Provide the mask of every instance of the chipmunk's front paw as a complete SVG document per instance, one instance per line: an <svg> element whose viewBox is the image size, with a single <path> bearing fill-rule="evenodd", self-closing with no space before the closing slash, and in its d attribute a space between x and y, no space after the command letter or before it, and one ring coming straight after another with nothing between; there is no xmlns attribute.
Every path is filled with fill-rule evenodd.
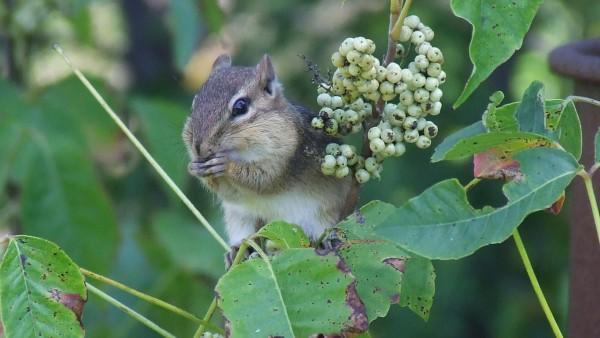
<svg viewBox="0 0 600 338"><path fill-rule="evenodd" d="M195 176L202 177L217 177L222 176L225 172L227 165L228 160L226 156L222 154L217 154L208 158L200 160L196 160L192 162L188 165L188 169L189 173Z"/></svg>

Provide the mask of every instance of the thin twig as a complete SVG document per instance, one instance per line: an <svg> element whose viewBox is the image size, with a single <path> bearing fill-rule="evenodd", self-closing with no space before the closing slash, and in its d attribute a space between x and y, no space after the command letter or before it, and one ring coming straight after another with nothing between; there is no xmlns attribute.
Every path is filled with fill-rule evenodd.
<svg viewBox="0 0 600 338"><path fill-rule="evenodd" d="M478 184L481 180L482 179L477 178L473 178L471 181L464 186L465 191L468 191L473 187Z"/></svg>
<svg viewBox="0 0 600 338"><path fill-rule="evenodd" d="M565 101L570 102L580 102L590 104L595 106L600 107L600 101L591 98L579 96L575 96L571 95L573 96L568 96L565 100Z"/></svg>
<svg viewBox="0 0 600 338"><path fill-rule="evenodd" d="M177 337L159 326L149 319L145 317L109 295L98 289L89 283L87 281L86 284L87 290L101 298L130 316L135 319L162 336L168 338L175 338Z"/></svg>
<svg viewBox="0 0 600 338"><path fill-rule="evenodd" d="M518 250L535 293L542 308L550 325L555 337L560 338L564 338L552 312L545 297L541 288L538 280L535 274L522 240L518 231L518 229L515 229L512 236L514 240Z"/></svg>
<svg viewBox="0 0 600 338"><path fill-rule="evenodd" d="M577 174L583 179L586 191L590 205L592 213L597 234L600 243L600 213L598 209L597 199L596 198L591 176L583 170Z"/></svg>
<svg viewBox="0 0 600 338"><path fill-rule="evenodd" d="M123 122L78 68L75 67L59 45L55 44L54 48L63 58L67 64L83 84L130 140L138 150L146 159L171 189L182 201L219 244L228 252L229 246L226 242L209 223L205 218L163 169Z"/></svg>

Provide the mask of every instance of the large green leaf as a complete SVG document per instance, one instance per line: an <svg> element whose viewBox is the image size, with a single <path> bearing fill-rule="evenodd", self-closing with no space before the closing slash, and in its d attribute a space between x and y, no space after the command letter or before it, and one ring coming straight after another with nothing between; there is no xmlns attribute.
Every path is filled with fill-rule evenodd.
<svg viewBox="0 0 600 338"><path fill-rule="evenodd" d="M70 138L53 135L51 140L41 133L33 133L32 153L22 187L22 211L23 231L28 234L44 237L59 243L82 265L101 272L108 270L116 252L118 236L117 231L116 217L108 199L93 171L93 167L85 150Z"/></svg>
<svg viewBox="0 0 600 338"><path fill-rule="evenodd" d="M526 90L523 95L522 99L517 108L516 113L516 117L519 123L520 131L536 133L542 135L547 134L545 116L543 89L543 84L538 81L534 81Z"/></svg>
<svg viewBox="0 0 600 338"><path fill-rule="evenodd" d="M262 259L251 259L232 268L218 283L216 289L219 299L218 303L225 317L231 322L231 337L307 337L315 333L338 334L348 331L366 331L368 323L364 308L356 293L356 283L335 255L319 255L312 249L288 249L266 261Z"/></svg>
<svg viewBox="0 0 600 338"><path fill-rule="evenodd" d="M473 27L472 39L469 48L469 53L473 66L473 70L462 93L454 104L455 108L461 105L490 74L501 64L508 60L516 50L520 49L523 40L539 7L543 0L523 0L519 1L509 0L452 0L451 5L455 14L469 22Z"/></svg>
<svg viewBox="0 0 600 338"><path fill-rule="evenodd" d="M518 103L512 103L497 107L493 111L488 111L488 113L484 114L483 119L484 124L488 131L518 131L519 125L515 115L515 113Z"/></svg>
<svg viewBox="0 0 600 338"><path fill-rule="evenodd" d="M153 231L157 242L161 244L169 257L175 265L189 271L196 273L201 273L216 278L220 277L224 271L224 259L222 247L196 222L174 211L164 211L156 216L152 224Z"/></svg>
<svg viewBox="0 0 600 338"><path fill-rule="evenodd" d="M187 64L198 44L201 36L200 15L197 2L192 0L169 1L168 22L172 38L172 49L174 54L175 64L179 70L183 70Z"/></svg>
<svg viewBox="0 0 600 338"><path fill-rule="evenodd" d="M186 168L188 160L188 156L181 138L181 133L189 109L175 102L158 99L151 99L138 97L132 100L131 104L132 108L141 121L144 134L147 141L149 150L163 168L180 187L184 184L188 176Z"/></svg>
<svg viewBox="0 0 600 338"><path fill-rule="evenodd" d="M515 155L514 159L519 160L522 176L504 185L503 191L508 200L507 204L497 209L489 207L475 210L468 201L465 190L456 179L443 181L433 186L401 207L382 224L375 229L376 233L421 256L433 259L456 259L469 255L483 246L504 241L529 213L548 208L557 200L576 174L580 167L574 158L565 151L549 148L527 149Z"/></svg>
<svg viewBox="0 0 600 338"><path fill-rule="evenodd" d="M256 236L268 239L274 242L279 249L300 248L305 248L310 246L310 241L304 232L301 227L281 221L276 221L263 226L256 234Z"/></svg>
<svg viewBox="0 0 600 338"><path fill-rule="evenodd" d="M486 133L486 128L482 122L478 121L473 124L462 129L452 134L444 139L436 148L431 158L431 162L438 162L444 160L446 155L451 149L455 147L457 143L461 142L463 139Z"/></svg>
<svg viewBox="0 0 600 338"><path fill-rule="evenodd" d="M408 308L427 321L433 301L435 290L435 277L434 268L430 260L408 252L382 237L376 235L373 231L397 210L393 205L376 200L368 203L356 212L337 225L343 235L344 241L338 252L344 259L357 279L357 290L366 307L369 320L373 321L378 316L386 316L390 303L398 303L397 295L400 290L399 305ZM396 287L401 280L401 288Z"/></svg>
<svg viewBox="0 0 600 338"><path fill-rule="evenodd" d="M538 134L526 132L490 132L462 139L452 146L446 153L441 156L441 160L452 160L467 157L491 149L495 149L504 152L511 153L515 153L524 149L543 146L551 146L553 141L546 137Z"/></svg>
<svg viewBox="0 0 600 338"><path fill-rule="evenodd" d="M57 245L43 239L27 236L10 237L8 246L0 266L0 312L6 337L84 337L84 331L80 322L81 315L87 296L84 279L77 266Z"/></svg>

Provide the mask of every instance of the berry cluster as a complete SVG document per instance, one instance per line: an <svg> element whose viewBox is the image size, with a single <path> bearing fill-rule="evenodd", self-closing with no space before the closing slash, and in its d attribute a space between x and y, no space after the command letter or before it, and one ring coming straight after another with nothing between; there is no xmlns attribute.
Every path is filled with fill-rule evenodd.
<svg viewBox="0 0 600 338"><path fill-rule="evenodd" d="M375 45L372 40L361 37L345 39L331 58L331 62L336 68L330 83L321 83L318 89L317 103L321 106L320 112L312 121L312 127L324 130L328 135L339 136L360 132L366 129L371 156L364 159L356 153L356 149L352 146L332 144L328 145L322 164L322 170L325 175L334 175L341 178L353 173L358 183L365 183L373 176L378 178L382 168L382 162L386 157L403 155L406 150L405 143L414 143L418 148L425 149L431 145L431 139L437 135L438 127L427 118L438 115L441 111L442 105L441 100L443 93L439 86L445 82L446 75L442 68L444 58L440 49L431 45L434 34L433 30L421 22L418 16L412 15L405 18L397 42L397 57L401 59L401 63L391 62L386 65L381 65L379 60L373 56ZM401 65L410 53L410 46L414 46L415 56L404 69Z"/></svg>

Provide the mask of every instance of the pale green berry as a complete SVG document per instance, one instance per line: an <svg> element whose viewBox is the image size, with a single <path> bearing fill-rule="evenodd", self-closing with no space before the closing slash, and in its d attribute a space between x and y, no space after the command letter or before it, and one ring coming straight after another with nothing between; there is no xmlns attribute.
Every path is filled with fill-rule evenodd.
<svg viewBox="0 0 600 338"><path fill-rule="evenodd" d="M386 68L387 72L386 73L386 78L389 82L393 83L397 83L402 79L401 70L402 70L400 66L396 63L392 62Z"/></svg>
<svg viewBox="0 0 600 338"><path fill-rule="evenodd" d="M362 108L361 111L366 115L370 115L372 112L372 105L370 103L366 102L367 103L364 103Z"/></svg>
<svg viewBox="0 0 600 338"><path fill-rule="evenodd" d="M347 158L345 156L341 155L336 158L336 163L338 167L346 167L347 165Z"/></svg>
<svg viewBox="0 0 600 338"><path fill-rule="evenodd" d="M327 89L322 86L324 85L321 85L317 87L317 93L320 94L327 93L328 91Z"/></svg>
<svg viewBox="0 0 600 338"><path fill-rule="evenodd" d="M377 71L376 79L381 82L385 80L387 75L387 71L386 67L381 66L377 66L379 67L376 67Z"/></svg>
<svg viewBox="0 0 600 338"><path fill-rule="evenodd" d="M424 86L426 90L432 91L438 88L439 84L439 80L437 78L433 77L428 77L426 80L426 81Z"/></svg>
<svg viewBox="0 0 600 338"><path fill-rule="evenodd" d="M445 71L442 70L437 77L440 83L441 84L445 83L446 79L446 75Z"/></svg>
<svg viewBox="0 0 600 338"><path fill-rule="evenodd" d="M345 117L345 111L342 109L337 109L333 111L333 119L334 119L340 123L344 121Z"/></svg>
<svg viewBox="0 0 600 338"><path fill-rule="evenodd" d="M413 31L412 35L410 40L412 44L418 45L424 42L425 42L425 36L421 31L415 30L417 31Z"/></svg>
<svg viewBox="0 0 600 338"><path fill-rule="evenodd" d="M354 49L355 49L360 52L366 52L368 48L368 44L367 40L363 37L355 37L353 43Z"/></svg>
<svg viewBox="0 0 600 338"><path fill-rule="evenodd" d="M406 118L406 112L400 109L396 109L391 113L389 115L388 122L393 126L401 126L405 120Z"/></svg>
<svg viewBox="0 0 600 338"><path fill-rule="evenodd" d="M410 116L406 118L403 124L404 129L409 130L416 130L418 122L418 120L414 117ZM405 136L406 138L406 133Z"/></svg>
<svg viewBox="0 0 600 338"><path fill-rule="evenodd" d="M379 90L378 89L380 84L377 80L374 79L369 81L368 88L370 92Z"/></svg>
<svg viewBox="0 0 600 338"><path fill-rule="evenodd" d="M382 140L386 143L390 143L394 142L395 137L394 133L392 129L384 129L382 132L381 136L381 140Z"/></svg>
<svg viewBox="0 0 600 338"><path fill-rule="evenodd" d="M416 29L421 21L419 17L415 15L408 15L404 20L404 24L412 29Z"/></svg>
<svg viewBox="0 0 600 338"><path fill-rule="evenodd" d="M420 73L420 69L417 67L415 62L413 61L409 63L407 67L411 72L414 76L414 74Z"/></svg>
<svg viewBox="0 0 600 338"><path fill-rule="evenodd" d="M394 156L396 152L395 145L394 143L389 143L391 144L387 144L383 152L385 156L389 157L390 156Z"/></svg>
<svg viewBox="0 0 600 338"><path fill-rule="evenodd" d="M441 111L442 105L442 103L438 101L433 103L433 107L430 113L428 114L435 116L435 115L439 115Z"/></svg>
<svg viewBox="0 0 600 338"><path fill-rule="evenodd" d="M341 68L338 68L339 74L344 77L349 77L351 76L348 70L348 67L350 66L345 66Z"/></svg>
<svg viewBox="0 0 600 338"><path fill-rule="evenodd" d="M405 48L403 44L399 43L397 44L396 45L396 56L402 58L400 57L404 57L405 53Z"/></svg>
<svg viewBox="0 0 600 338"><path fill-rule="evenodd" d="M433 108L433 103L431 102L425 102L420 104L422 105L420 106L423 113L427 114L431 114L430 113Z"/></svg>
<svg viewBox="0 0 600 338"><path fill-rule="evenodd" d="M387 81L385 81L380 84L379 89L380 93L384 95L391 94L395 93L394 92L394 84Z"/></svg>
<svg viewBox="0 0 600 338"><path fill-rule="evenodd" d="M383 150L385 147L385 142L380 138L376 138L371 140L369 145L372 152L377 153L383 151Z"/></svg>
<svg viewBox="0 0 600 338"><path fill-rule="evenodd" d="M358 169L355 174L355 177L358 183L363 184L369 181L370 177L370 175L368 171L364 169Z"/></svg>
<svg viewBox="0 0 600 338"><path fill-rule="evenodd" d="M331 97L329 94L325 93L321 94L320 93L317 97L317 101L318 105L323 106L330 106L331 104Z"/></svg>
<svg viewBox="0 0 600 338"><path fill-rule="evenodd" d="M349 63L356 65L359 63L362 57L362 54L359 52L355 50L352 50L347 53L346 58Z"/></svg>
<svg viewBox="0 0 600 338"><path fill-rule="evenodd" d="M358 98L358 99L354 101L350 104L349 108L354 110L358 110L362 109L364 104L364 100L362 98Z"/></svg>
<svg viewBox="0 0 600 338"><path fill-rule="evenodd" d="M408 82L412 81L413 77L413 72L407 68L408 69L402 69L401 72L401 77L403 82Z"/></svg>
<svg viewBox="0 0 600 338"><path fill-rule="evenodd" d="M371 55L367 54L363 54L359 62L359 66L364 70L369 70L373 68L374 64L374 60L375 58Z"/></svg>
<svg viewBox="0 0 600 338"><path fill-rule="evenodd" d="M433 102L439 102L441 99L443 95L443 91L439 88L437 88L430 92L429 99Z"/></svg>
<svg viewBox="0 0 600 338"><path fill-rule="evenodd" d="M407 113L408 115L413 117L417 117L421 116L423 111L422 111L421 107L415 104L411 104L407 109Z"/></svg>
<svg viewBox="0 0 600 338"><path fill-rule="evenodd" d="M424 128L424 135L431 139L436 137L438 133L438 128L433 122L429 121L428 120Z"/></svg>
<svg viewBox="0 0 600 338"><path fill-rule="evenodd" d="M401 156L406 152L406 148L404 144L400 142L401 143L397 143L393 146L395 146L395 151L394 156Z"/></svg>
<svg viewBox="0 0 600 338"><path fill-rule="evenodd" d="M345 91L345 88L343 86L337 85L333 85L331 89L331 93L335 95L344 95Z"/></svg>
<svg viewBox="0 0 600 338"><path fill-rule="evenodd" d="M395 137L394 142L399 143L397 142L402 142L404 137L404 134L401 128L396 127L394 128L393 129Z"/></svg>
<svg viewBox="0 0 600 338"><path fill-rule="evenodd" d="M420 88L424 86L426 83L426 78L423 74L419 73L415 74L410 84L416 88Z"/></svg>
<svg viewBox="0 0 600 338"><path fill-rule="evenodd" d="M410 91L408 90L403 92L399 95L399 99L402 105L406 106L410 106L413 102L414 98L413 97L413 93Z"/></svg>
<svg viewBox="0 0 600 338"><path fill-rule="evenodd" d="M390 123L386 121L381 121L378 126L382 131L382 132L387 129L392 129L392 127Z"/></svg>
<svg viewBox="0 0 600 338"><path fill-rule="evenodd" d="M353 38L346 38L342 43L340 46L339 51L339 52L342 56L346 56L350 51L354 50L354 46L353 45L354 41Z"/></svg>
<svg viewBox="0 0 600 338"><path fill-rule="evenodd" d="M422 55L426 55L429 49L432 48L431 44L427 42L424 42L416 47L415 49L418 54Z"/></svg>
<svg viewBox="0 0 600 338"><path fill-rule="evenodd" d="M334 168L336 165L336 157L332 156L334 155L326 154L323 159L322 166L324 168Z"/></svg>
<svg viewBox="0 0 600 338"><path fill-rule="evenodd" d="M433 30L429 27L425 27L420 31L422 31L425 37L425 40L428 41L428 42L433 40L434 36L435 35Z"/></svg>
<svg viewBox="0 0 600 338"><path fill-rule="evenodd" d="M424 55L417 55L414 60L415 64L416 67L420 70L426 70L429 65L429 61L427 57Z"/></svg>
<svg viewBox="0 0 600 338"><path fill-rule="evenodd" d="M358 123L353 125L352 124L351 133L360 133L362 130L362 124Z"/></svg>
<svg viewBox="0 0 600 338"><path fill-rule="evenodd" d="M357 112L353 110L347 110L345 116L346 114L346 121L353 124L358 122L359 120L359 116Z"/></svg>
<svg viewBox="0 0 600 338"><path fill-rule="evenodd" d="M332 155L334 158L340 155L341 155L340 146L339 144L335 143L328 143L325 150L326 152L326 154Z"/></svg>
<svg viewBox="0 0 600 338"><path fill-rule="evenodd" d="M407 90L408 88L407 84L404 82L398 82L400 83L396 84L394 91L397 94L399 94ZM411 75L412 77L412 74Z"/></svg>
<svg viewBox="0 0 600 338"><path fill-rule="evenodd" d="M404 141L408 143L416 143L419 138L419 132L415 129L411 130L407 130L404 134Z"/></svg>
<svg viewBox="0 0 600 338"><path fill-rule="evenodd" d="M417 126L417 130L422 131L426 126L427 120L424 118L419 118L418 121Z"/></svg>
<svg viewBox="0 0 600 338"><path fill-rule="evenodd" d="M341 155L347 158L351 158L355 155L354 151L350 145L344 144L340 146Z"/></svg>
<svg viewBox="0 0 600 338"><path fill-rule="evenodd" d="M332 109L328 107L323 107L319 112L319 117L320 117L325 120L329 119L334 117L334 113Z"/></svg>
<svg viewBox="0 0 600 338"><path fill-rule="evenodd" d="M426 136L423 135L419 136L416 142L416 146L419 148L424 149L428 148L431 144L431 140Z"/></svg>
<svg viewBox="0 0 600 338"><path fill-rule="evenodd" d="M349 175L350 171L349 167L346 166L338 168L335 172L335 176L338 178L342 178L345 177Z"/></svg>
<svg viewBox="0 0 600 338"><path fill-rule="evenodd" d="M343 86L348 90L355 90L356 88L354 81L351 77L346 77L348 78L344 78L342 84L343 82Z"/></svg>
<svg viewBox="0 0 600 338"><path fill-rule="evenodd" d="M338 108L342 107L344 103L343 104L343 99L339 96L332 96L331 99L331 107L334 108Z"/></svg>
<svg viewBox="0 0 600 338"><path fill-rule="evenodd" d="M318 129L322 129L324 126L324 121L322 118L318 117L314 117L311 122L312 127Z"/></svg>
<svg viewBox="0 0 600 338"><path fill-rule="evenodd" d="M374 156L379 165L376 171L371 174L376 177L377 177L377 174L382 171L382 167L381 163L385 160L386 156L383 152L379 152L381 153L375 153Z"/></svg>
<svg viewBox="0 0 600 338"><path fill-rule="evenodd" d="M381 95L381 99L385 102L393 101L395 99L396 95L396 94L392 92L391 94L383 94Z"/></svg>
<svg viewBox="0 0 600 338"><path fill-rule="evenodd" d="M370 173L372 173L377 172L379 168L379 164L377 161L374 157L368 157L365 161L364 166L366 170Z"/></svg>
<svg viewBox="0 0 600 338"><path fill-rule="evenodd" d="M438 63L430 63L426 71L428 76L436 78L439 80L439 76L441 75L442 71L441 65ZM443 83L441 80L440 81L440 83Z"/></svg>
<svg viewBox="0 0 600 338"><path fill-rule="evenodd" d="M347 165L349 166L353 166L357 164L359 159L359 156L354 155L353 157L349 158L347 158Z"/></svg>
<svg viewBox="0 0 600 338"><path fill-rule="evenodd" d="M364 96L365 98L374 102L376 102L380 99L381 95L378 91L371 91L373 92L368 92L364 94Z"/></svg>
<svg viewBox="0 0 600 338"><path fill-rule="evenodd" d="M422 88L418 88L414 93L414 100L417 102L421 103L426 102L429 100L430 96L429 91L426 90Z"/></svg>
<svg viewBox="0 0 600 338"><path fill-rule="evenodd" d="M361 67L356 64L350 64L348 67L348 71L351 76L358 76L361 72Z"/></svg>
<svg viewBox="0 0 600 338"><path fill-rule="evenodd" d="M381 129L378 127L376 126L369 129L367 136L369 140L373 140L381 137Z"/></svg>
<svg viewBox="0 0 600 338"><path fill-rule="evenodd" d="M324 129L327 134L330 135L336 135L338 132L338 122L334 119L330 119L325 121Z"/></svg>
<svg viewBox="0 0 600 338"><path fill-rule="evenodd" d="M338 68L344 67L346 59L338 52L334 52L331 57L331 61L333 65L334 66Z"/></svg>
<svg viewBox="0 0 600 338"><path fill-rule="evenodd" d="M375 52L376 48L376 46L373 40L369 39L365 39L367 40L367 48L366 53L371 54L373 54Z"/></svg>
<svg viewBox="0 0 600 338"><path fill-rule="evenodd" d="M362 73L360 74L361 78L369 80L376 79L377 77L377 68L373 67L370 68L370 69L366 71L363 69Z"/></svg>
<svg viewBox="0 0 600 338"><path fill-rule="evenodd" d="M443 63L443 55L440 49L436 47L432 47L427 53L427 57L429 60L429 61L437 63Z"/></svg>
<svg viewBox="0 0 600 338"><path fill-rule="evenodd" d="M356 83L356 88L359 92L363 93L369 91L370 85L370 81L368 80L361 80L357 82Z"/></svg>
<svg viewBox="0 0 600 338"><path fill-rule="evenodd" d="M322 164L321 167L321 172L325 175L329 176L334 175L336 170L335 167L330 168L328 167L324 167Z"/></svg>
<svg viewBox="0 0 600 338"><path fill-rule="evenodd" d="M408 42L411 38L413 31L411 28L405 25L404 24L401 28L398 40L401 42Z"/></svg>
<svg viewBox="0 0 600 338"><path fill-rule="evenodd" d="M383 111L385 115L390 114L396 110L397 109L397 105L392 103L385 104Z"/></svg>

